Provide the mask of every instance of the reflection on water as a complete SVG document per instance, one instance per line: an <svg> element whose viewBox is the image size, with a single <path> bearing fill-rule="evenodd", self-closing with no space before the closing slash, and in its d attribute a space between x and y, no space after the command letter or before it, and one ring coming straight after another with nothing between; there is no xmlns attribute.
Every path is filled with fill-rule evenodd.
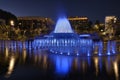
<svg viewBox="0 0 120 80"><path fill-rule="evenodd" d="M13 56L11 56L10 59L8 70L6 74L6 77L9 77L12 73L14 68L15 62L15 57Z"/></svg>
<svg viewBox="0 0 120 80"><path fill-rule="evenodd" d="M115 60L115 62L113 62L113 66L116 79L117 80L119 80L119 75L118 68L118 64Z"/></svg>
<svg viewBox="0 0 120 80"><path fill-rule="evenodd" d="M66 56L61 57L57 56L54 56L54 62L56 65L55 64L56 71L57 73L66 74L68 73L71 66L71 62L72 64L71 60L72 62L71 58L67 57L66 59Z"/></svg>
<svg viewBox="0 0 120 80"><path fill-rule="evenodd" d="M120 67L119 68L120 62L120 56L119 54L114 56L105 56L97 57L99 56L89 57L81 57L69 56L50 54L48 51L44 50L36 49L32 49L31 46L30 42L26 42L4 41L4 42L2 41L0 48L0 65L1 63L0 70L0 75L3 75L0 78L5 79L10 78L8 79L13 79L13 77L17 77L15 78L17 79L23 76L29 76L28 79L32 79L36 77L39 79L42 78L55 80L62 79L69 79L67 80L73 79L71 80L78 79L82 79L89 80L90 78L92 79L107 80L119 80L120 72L119 73ZM22 72L20 72L19 69L22 70L24 71ZM22 80L27 80L23 78ZM32 74L33 76L30 75ZM27 48L26 46L27 44Z"/></svg>
<svg viewBox="0 0 120 80"><path fill-rule="evenodd" d="M96 57L95 56L94 61L96 74L97 76L99 71L98 66L99 66L98 63L98 58Z"/></svg>
<svg viewBox="0 0 120 80"><path fill-rule="evenodd" d="M8 51L9 51L7 46L6 48L5 46L5 57L7 60L8 57L8 53L9 55Z"/></svg>

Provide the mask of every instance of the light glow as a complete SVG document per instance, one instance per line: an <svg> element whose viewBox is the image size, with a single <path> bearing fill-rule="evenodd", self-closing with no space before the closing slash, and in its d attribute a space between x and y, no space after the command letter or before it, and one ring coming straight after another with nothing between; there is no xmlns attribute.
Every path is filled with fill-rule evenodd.
<svg viewBox="0 0 120 80"><path fill-rule="evenodd" d="M54 33L73 33L73 31L69 22L67 18L63 17L63 18L58 19L57 23L55 27Z"/></svg>
<svg viewBox="0 0 120 80"><path fill-rule="evenodd" d="M15 62L15 57L13 55L10 59L10 61L7 74L6 73L6 77L9 77L12 73L14 68Z"/></svg>

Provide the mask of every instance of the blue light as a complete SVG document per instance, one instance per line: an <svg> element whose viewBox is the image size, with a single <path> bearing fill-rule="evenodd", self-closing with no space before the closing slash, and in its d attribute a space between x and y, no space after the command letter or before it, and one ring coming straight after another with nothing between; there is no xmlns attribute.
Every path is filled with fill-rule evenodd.
<svg viewBox="0 0 120 80"><path fill-rule="evenodd" d="M77 56L79 56L79 53L77 53Z"/></svg>
<svg viewBox="0 0 120 80"><path fill-rule="evenodd" d="M68 52L68 55L70 55L70 52Z"/></svg>
<svg viewBox="0 0 120 80"><path fill-rule="evenodd" d="M111 53L109 52L107 52L107 55L111 55Z"/></svg>
<svg viewBox="0 0 120 80"><path fill-rule="evenodd" d="M34 43L34 48L38 48L43 49L45 48L46 50L50 50L50 52L57 54L57 53L63 55L61 54L71 55L75 54L77 56L91 56L95 55L102 56L103 51L107 53L104 54L107 55L115 54L116 52L116 42L111 40L107 42L107 46L106 48L106 43L105 45L106 51L104 51L104 46L102 41L99 37L98 35L86 34L81 34L79 35L75 33L74 32L72 29L70 24L67 18L63 17L63 18L58 19L57 23L55 27L55 30L51 33L50 34L50 35L40 38L41 37L36 38L33 43Z"/></svg>
<svg viewBox="0 0 120 80"><path fill-rule="evenodd" d="M65 57L57 56L55 62L56 60L56 73L61 74L67 74L70 68L71 62L72 61L68 59L70 58L67 58L64 56Z"/></svg>
<svg viewBox="0 0 120 80"><path fill-rule="evenodd" d="M115 54L116 52L116 42L114 40L112 43L112 53Z"/></svg>
<svg viewBox="0 0 120 80"><path fill-rule="evenodd" d="M67 18L63 17L64 18L59 18L55 27L54 33L73 33L73 31L69 22Z"/></svg>
<svg viewBox="0 0 120 80"><path fill-rule="evenodd" d="M78 35L81 37L90 37L90 34L81 34L83 35Z"/></svg>
<svg viewBox="0 0 120 80"><path fill-rule="evenodd" d="M89 52L87 55L88 56L90 56Z"/></svg>
<svg viewBox="0 0 120 80"><path fill-rule="evenodd" d="M61 51L60 54L63 54Z"/></svg>
<svg viewBox="0 0 120 80"><path fill-rule="evenodd" d="M102 54L100 53L97 55L102 56Z"/></svg>

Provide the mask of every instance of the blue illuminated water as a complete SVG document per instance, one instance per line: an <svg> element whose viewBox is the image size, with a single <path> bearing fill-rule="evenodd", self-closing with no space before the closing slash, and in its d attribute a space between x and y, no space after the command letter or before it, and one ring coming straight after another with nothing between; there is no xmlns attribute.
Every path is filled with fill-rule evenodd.
<svg viewBox="0 0 120 80"><path fill-rule="evenodd" d="M54 33L73 33L73 31L69 22L67 19L68 18L63 17L59 19L56 24L55 28Z"/></svg>
<svg viewBox="0 0 120 80"><path fill-rule="evenodd" d="M56 62L53 62L57 65L55 65L56 69L56 74L62 74L63 75L68 73L69 72L69 68L70 68L72 64L71 65L72 58L68 57L70 58L66 58L66 56L61 57L57 56L53 56L54 58L52 59L56 59L54 61Z"/></svg>
<svg viewBox="0 0 120 80"><path fill-rule="evenodd" d="M116 54L120 52L120 42L116 42L115 40L109 40L105 42L104 42L100 39L97 38L91 34L86 34L76 35L78 34L72 32L70 28L68 31L60 32L56 30L58 32L52 32L51 34L44 37L39 37L39 36L33 41L30 40L26 41L22 41L4 40L0 40L0 80L51 80L119 80L120 78L120 66L119 68L120 62L120 54ZM64 20L65 19L61 20L64 21ZM93 57L88 57L91 56Z"/></svg>
<svg viewBox="0 0 120 80"><path fill-rule="evenodd" d="M69 22L67 19L68 18L63 17L63 18L58 19L57 23L55 27L55 30L48 35L46 35L43 37L39 37L39 36L34 39L33 46L34 49L44 49L50 51L51 53L58 54L68 55L83 56L91 56L98 55L96 56L108 55L112 55L116 53L117 53L116 48L116 42L113 40L109 41L109 39L106 43L108 44L104 44L104 43L100 37L98 36L100 35L92 34L81 34L79 35L77 34L73 31ZM104 51L104 46L106 46L106 48Z"/></svg>
<svg viewBox="0 0 120 80"><path fill-rule="evenodd" d="M96 79L97 80L119 80L120 78L120 73L119 75L120 66L119 68L120 62L120 54L112 55L111 54L115 54L114 53L113 51L115 47L118 51L119 49L118 53L120 53L120 43L119 42L111 41L108 42L103 44L103 42L97 41L94 42L95 52L95 53L86 54L88 55L88 56L92 54L96 55L99 51L99 55L104 55L102 54L108 55L107 51L108 52L110 52L110 54L111 56L94 56L90 57L82 56L84 57L70 56L65 56L67 55L71 55L71 53L67 53L68 54L64 55L65 53L52 53L48 51L50 50L45 50L45 48L34 48L34 45L31 43L34 43L34 41L13 41L7 40L9 41L0 40L0 80L41 80L39 79L48 80L82 80L87 80L92 79L92 80ZM90 52L89 47L88 50L83 46L82 46L80 50L83 52L77 54L80 55L83 53L84 56L85 54ZM114 46L115 44L119 44L118 46ZM103 52L100 50L102 50L106 53L101 53ZM112 46L110 49L109 46ZM103 46L104 44L105 46L105 47ZM62 50L64 48L63 46ZM100 44L102 43L103 45Z"/></svg>

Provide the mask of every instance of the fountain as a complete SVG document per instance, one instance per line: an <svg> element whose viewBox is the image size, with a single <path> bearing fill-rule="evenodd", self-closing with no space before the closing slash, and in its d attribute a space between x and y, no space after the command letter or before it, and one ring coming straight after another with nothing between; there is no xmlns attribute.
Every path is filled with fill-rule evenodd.
<svg viewBox="0 0 120 80"><path fill-rule="evenodd" d="M68 20L66 19L68 18L62 17L64 18L60 18L57 22L54 32L55 33L74 33ZM61 29L61 27L62 27L62 28Z"/></svg>
<svg viewBox="0 0 120 80"><path fill-rule="evenodd" d="M108 47L107 48L106 54L103 53L103 43L101 39L100 40L99 36L95 36L92 34L81 34L79 35L75 33L72 29L70 24L67 18L63 17L59 19L58 20L55 27L54 31L49 34L50 35L46 35L43 37L37 37L35 38L33 43L34 49L41 49L50 51L50 53L65 55L69 55L84 56L88 56L99 55L97 56L105 55L109 55L109 54L111 55L110 51L115 53L116 52L115 45L116 47L115 42L111 42L109 43L108 41L108 46L111 45L112 45L112 49Z"/></svg>

